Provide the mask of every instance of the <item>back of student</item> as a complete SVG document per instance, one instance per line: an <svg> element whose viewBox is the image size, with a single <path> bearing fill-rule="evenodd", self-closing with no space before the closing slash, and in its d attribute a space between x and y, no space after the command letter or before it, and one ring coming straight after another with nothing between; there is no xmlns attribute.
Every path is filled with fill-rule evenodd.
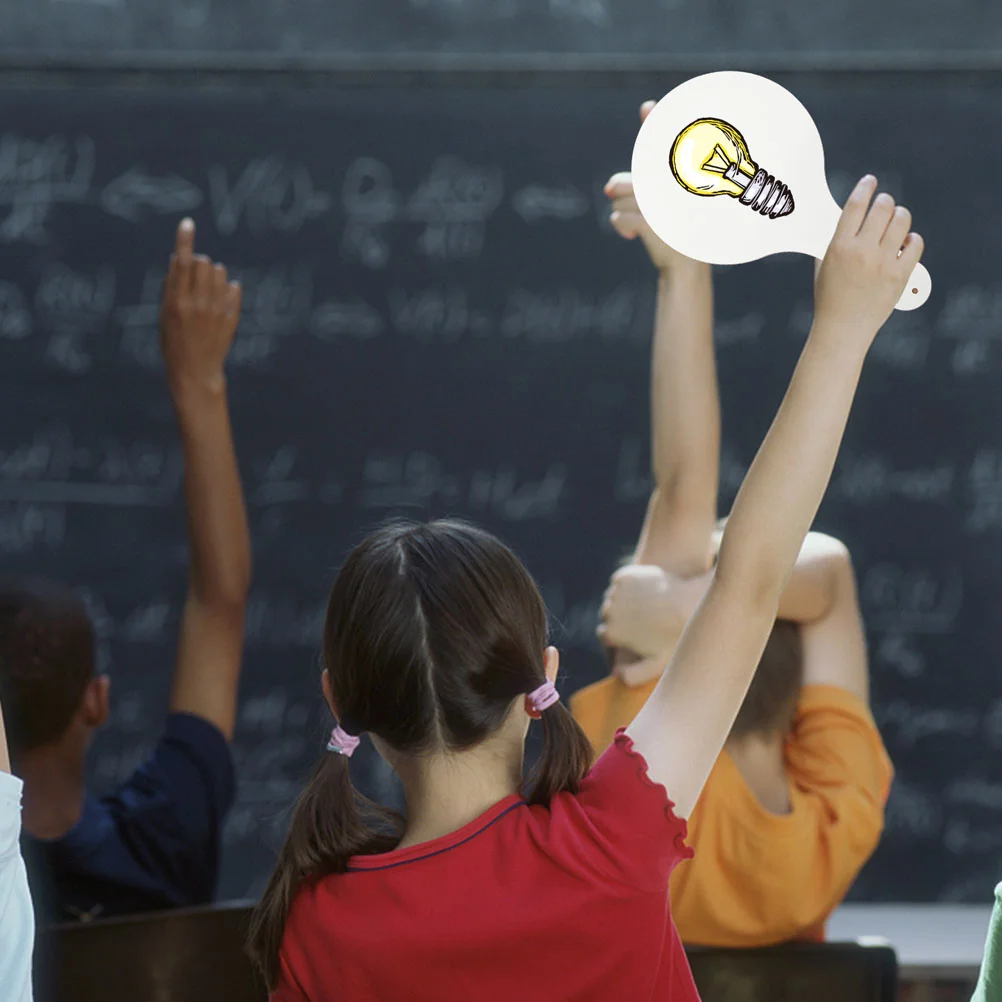
<svg viewBox="0 0 1002 1002"><path fill-rule="evenodd" d="M671 886L673 911L680 934L686 943L727 947L754 947L796 939L823 940L826 922L879 842L893 770L865 699L842 684L803 684L803 627L781 620L774 629L732 731L689 818L688 842L696 858L673 873ZM628 725L655 687L653 682L631 687L614 675L572 696L572 708L597 753L603 751L615 729ZM808 627L808 652L815 653ZM773 774L774 763L780 763L781 775Z"/></svg>
<svg viewBox="0 0 1002 1002"><path fill-rule="evenodd" d="M547 643L547 611L532 579L511 551L485 532L455 522L429 525L392 525L373 534L350 554L333 586L324 632L325 694L342 719L312 784L301 800L276 871L258 913L253 949L280 1000L510 1000L514 998L697 998L668 905L668 878L677 861L686 857L685 827L624 736L587 776L589 745L553 688L558 656ZM407 826L387 812L373 813L368 823L350 783L348 759L363 731L400 776L408 802ZM545 746L532 787L522 790L523 745L531 717L543 719ZM338 874L300 883L303 872Z"/></svg>
<svg viewBox="0 0 1002 1002"><path fill-rule="evenodd" d="M486 533L454 522L390 526L373 534L351 552L333 585L324 626L322 689L337 723L313 780L300 799L274 874L255 913L249 947L273 994L280 1002L469 1002L641 999L695 1002L697 995L670 911L669 875L685 855L685 827L737 715L778 612L781 594L828 482L866 352L897 300L921 252L921 239L909 233L910 215L885 195L872 202L876 180L865 178L849 199L819 278L816 319L783 404L736 500L711 581L656 688L625 733L589 772L587 739L561 703L555 687L560 656L547 643L547 615L537 588L512 552ZM364 733L400 778L408 810L404 818L363 800L351 786L349 762ZM531 719L542 720L544 746L532 783L523 791L524 744Z"/></svg>
<svg viewBox="0 0 1002 1002"><path fill-rule="evenodd" d="M546 807L513 793L455 832L407 848L352 859L344 876L316 882L298 895L286 928L277 1001L332 999L374 1000L509 1002L513 999L697 999L668 903L668 877L677 862L692 855L684 843L685 824L672 813L664 792L646 779L644 761L633 756L625 736L606 753L574 794L559 792Z"/></svg>

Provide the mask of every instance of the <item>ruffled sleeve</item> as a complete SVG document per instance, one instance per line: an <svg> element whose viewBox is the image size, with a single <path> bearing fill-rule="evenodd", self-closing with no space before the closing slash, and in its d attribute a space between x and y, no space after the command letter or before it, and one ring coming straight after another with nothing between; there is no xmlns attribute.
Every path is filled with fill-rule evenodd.
<svg viewBox="0 0 1002 1002"><path fill-rule="evenodd" d="M664 889L676 864L692 857L693 851L685 842L687 831L686 822L675 814L674 805L663 785L650 778L646 761L624 730L620 729L610 747L599 759L583 781L576 798L578 806L587 820L606 860L613 864L628 883L647 889Z"/></svg>

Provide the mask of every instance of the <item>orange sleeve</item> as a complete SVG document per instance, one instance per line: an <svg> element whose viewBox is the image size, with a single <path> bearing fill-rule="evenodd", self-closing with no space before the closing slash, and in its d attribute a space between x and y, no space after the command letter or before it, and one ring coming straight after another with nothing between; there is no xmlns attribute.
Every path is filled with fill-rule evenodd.
<svg viewBox="0 0 1002 1002"><path fill-rule="evenodd" d="M725 752L720 758L689 821L690 841L696 851L695 859L673 875L673 908L681 936L688 942L731 947L761 946L793 939L822 939L824 925L879 842L893 770L868 707L856 696L838 687L812 686L802 690L795 725L785 748L792 812L773 815L758 802Z"/></svg>
<svg viewBox="0 0 1002 1002"><path fill-rule="evenodd" d="M838 686L808 686L802 690L793 731L787 746L788 772L793 782L823 798L835 798L852 790L870 805L869 813L881 819L893 777L893 768L869 708L856 695Z"/></svg>
<svg viewBox="0 0 1002 1002"><path fill-rule="evenodd" d="M894 771L868 706L852 692L835 686L808 686L802 691L794 727L786 747L787 771L801 848L793 865L778 858L772 862L774 872L786 870L788 892L795 903L791 917L802 925L820 927L836 908L875 849L883 831L885 807Z"/></svg>
<svg viewBox="0 0 1002 1002"><path fill-rule="evenodd" d="M646 702L656 686L658 679L637 687L629 687L617 676L611 675L598 682L577 691L570 699L571 712L583 730L597 755L602 754L611 744L618 729L629 725Z"/></svg>

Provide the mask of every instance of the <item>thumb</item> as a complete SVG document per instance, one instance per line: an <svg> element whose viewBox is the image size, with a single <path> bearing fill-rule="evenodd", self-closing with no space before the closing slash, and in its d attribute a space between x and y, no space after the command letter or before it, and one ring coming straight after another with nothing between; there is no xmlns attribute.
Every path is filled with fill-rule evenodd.
<svg viewBox="0 0 1002 1002"><path fill-rule="evenodd" d="M648 100L641 105L640 112L640 116L641 122L644 122L650 113L656 106L657 102L653 100Z"/></svg>

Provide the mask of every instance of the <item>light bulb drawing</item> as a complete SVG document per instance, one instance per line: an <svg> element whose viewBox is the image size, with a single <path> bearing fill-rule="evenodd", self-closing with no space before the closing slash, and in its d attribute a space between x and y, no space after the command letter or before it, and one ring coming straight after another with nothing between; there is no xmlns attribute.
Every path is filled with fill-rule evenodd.
<svg viewBox="0 0 1002 1002"><path fill-rule="evenodd" d="M718 118L701 118L687 125L676 137L670 153L671 171L681 186L694 195L706 197L729 195L763 216L775 219L790 215L795 209L794 198L788 186L760 167L752 159L745 138L732 124Z"/></svg>
<svg viewBox="0 0 1002 1002"><path fill-rule="evenodd" d="M669 91L644 118L634 146L631 169L635 197L644 220L663 242L690 259L717 265L735 265L782 253L801 253L822 261L843 213L829 189L821 135L809 111L789 90L763 76L737 71L719 71L693 77ZM928 270L918 263L896 307L912 311L927 302L933 285ZM901 157L921 148L916 138L896 151Z"/></svg>

